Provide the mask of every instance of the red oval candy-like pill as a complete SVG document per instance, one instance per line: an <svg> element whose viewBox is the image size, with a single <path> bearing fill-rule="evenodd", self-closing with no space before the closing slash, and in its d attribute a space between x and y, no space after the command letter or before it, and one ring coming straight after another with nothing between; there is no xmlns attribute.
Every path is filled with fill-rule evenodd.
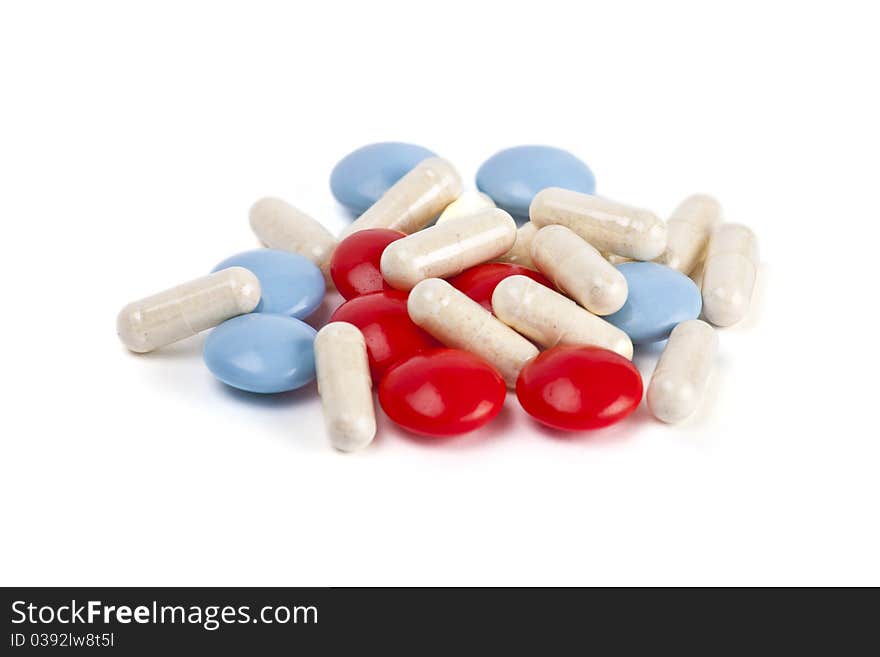
<svg viewBox="0 0 880 657"><path fill-rule="evenodd" d="M550 288L555 290L553 284L539 272L519 265L504 263L485 263L468 269L447 281L452 285L488 310L492 313L491 298L495 288L502 279L515 275L524 275Z"/></svg>
<svg viewBox="0 0 880 657"><path fill-rule="evenodd" d="M384 291L357 297L343 303L332 315L329 322L338 321L348 322L358 327L364 335L373 382L377 382L391 365L416 353L440 346L436 340L412 322L407 311L407 293L396 291Z"/></svg>
<svg viewBox="0 0 880 657"><path fill-rule="evenodd" d="M605 427L619 421L634 411L641 400L643 389L642 379L638 371L629 360L612 351L592 346L556 346L542 353L526 364L520 373L516 385L517 397L523 408L538 421L553 428L572 431Z"/></svg>
<svg viewBox="0 0 880 657"><path fill-rule="evenodd" d="M387 371L379 386L379 401L386 414L396 423L412 432L430 436L448 436L466 433L485 425L500 412L506 395L506 385L500 374L490 365L479 357L464 351L444 348L423 352L395 365Z"/></svg>
<svg viewBox="0 0 880 657"><path fill-rule="evenodd" d="M383 279L380 268L380 261L382 253L388 244L406 236L403 232L387 229L367 229L352 234L341 241L334 251L330 264L330 274L337 289L346 300L391 288Z"/></svg>

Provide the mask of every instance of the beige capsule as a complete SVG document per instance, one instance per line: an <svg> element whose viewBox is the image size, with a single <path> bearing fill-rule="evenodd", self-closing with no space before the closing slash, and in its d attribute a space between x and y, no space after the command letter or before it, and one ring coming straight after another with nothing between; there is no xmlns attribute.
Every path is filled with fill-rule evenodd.
<svg viewBox="0 0 880 657"><path fill-rule="evenodd" d="M633 353L633 345L626 333L604 320L588 312L566 297L525 276L516 275L505 278L496 287L492 296L492 306L496 316L503 322L545 348L549 348L558 345L593 345L611 350L631 360Z"/></svg>
<svg viewBox="0 0 880 657"><path fill-rule="evenodd" d="M261 292L259 280L252 272L241 267L230 267L129 304L120 311L117 320L117 332L122 342L129 350L139 353L146 353L209 329L233 317L250 312L259 304Z"/></svg>
<svg viewBox="0 0 880 657"><path fill-rule="evenodd" d="M725 223L716 228L710 239L702 276L703 314L708 321L717 326L729 326L741 320L749 309L756 279L758 256L757 238L749 228L740 224L729 224Z"/></svg>
<svg viewBox="0 0 880 657"><path fill-rule="evenodd" d="M529 213L531 221L540 228L552 224L564 225L600 251L640 260L652 260L660 255L666 247L666 226L658 217L649 211L600 197L576 192L560 188L548 188L539 192L532 200Z"/></svg>
<svg viewBox="0 0 880 657"><path fill-rule="evenodd" d="M518 227L516 238L514 244L510 250L495 260L499 262L514 264L534 269L536 268L532 260L530 250L532 240L537 231L536 226L529 221Z"/></svg>
<svg viewBox="0 0 880 657"><path fill-rule="evenodd" d="M609 315L619 310L625 303L628 292L627 282L623 275L594 248L569 229L560 225L550 225L539 230L532 241L531 254L536 267L564 293L595 315Z"/></svg>
<svg viewBox="0 0 880 657"><path fill-rule="evenodd" d="M701 320L688 320L677 325L671 334L652 376L647 392L647 404L652 414L663 422L676 423L685 419L697 409L704 395L718 351L718 338L714 329Z"/></svg>
<svg viewBox="0 0 880 657"><path fill-rule="evenodd" d="M380 265L383 278L395 289L409 290L425 278L443 278L453 276L472 266L491 260L507 252L513 245L516 238L516 225L509 213L497 208L488 208L474 215L456 218L413 234L393 242L386 247L381 256Z"/></svg>
<svg viewBox="0 0 880 657"><path fill-rule="evenodd" d="M249 212L249 219L252 230L265 247L297 253L309 259L321 269L328 283L332 283L329 273L330 260L337 243L332 234L321 224L309 215L279 198L265 197L254 203Z"/></svg>
<svg viewBox="0 0 880 657"><path fill-rule="evenodd" d="M509 387L515 387L517 376L526 362L538 354L538 350L534 345L500 321L480 305L442 279L432 278L421 282L410 292L408 300L408 313L412 321L447 346L469 351L481 357L497 369Z"/></svg>
<svg viewBox="0 0 880 657"><path fill-rule="evenodd" d="M696 194L684 199L675 209L667 222L667 243L666 250L656 261L688 275L692 273L702 259L711 233L721 220L721 207L719 202L709 195Z"/></svg>
<svg viewBox="0 0 880 657"><path fill-rule="evenodd" d="M495 203L486 193L471 191L462 193L458 198L446 207L438 218L436 223L441 224L454 218L473 215L482 210L496 207Z"/></svg>
<svg viewBox="0 0 880 657"><path fill-rule="evenodd" d="M409 234L420 230L432 222L446 207L462 194L462 182L458 173L447 160L437 157L433 157L422 161L386 191L384 195L343 231L343 238L357 231L372 228L383 228L396 230Z"/></svg>
<svg viewBox="0 0 880 657"><path fill-rule="evenodd" d="M326 429L332 446L341 451L355 451L368 446L376 435L376 422L371 379L365 341L361 331L353 325L345 322L331 322L318 331L314 344L317 384L322 406Z"/></svg>

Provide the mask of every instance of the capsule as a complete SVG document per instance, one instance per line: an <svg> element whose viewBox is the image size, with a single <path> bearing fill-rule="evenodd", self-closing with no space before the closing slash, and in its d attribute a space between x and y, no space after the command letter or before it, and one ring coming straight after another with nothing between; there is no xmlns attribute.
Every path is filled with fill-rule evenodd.
<svg viewBox="0 0 880 657"><path fill-rule="evenodd" d="M702 259L711 233L721 220L721 206L717 200L708 195L698 194L687 198L680 203L667 221L667 243L666 250L656 261L688 275L692 273Z"/></svg>
<svg viewBox="0 0 880 657"><path fill-rule="evenodd" d="M717 326L729 326L741 320L748 311L756 279L758 255L757 237L749 228L740 224L725 224L716 228L710 239L702 275L703 314L708 321Z"/></svg>
<svg viewBox="0 0 880 657"><path fill-rule="evenodd" d="M386 191L384 195L343 231L342 237L367 228L386 228L410 234L420 230L432 222L446 207L460 196L462 191L462 182L460 176L449 162L441 158L433 157L424 160Z"/></svg>
<svg viewBox="0 0 880 657"><path fill-rule="evenodd" d="M588 312L566 297L527 277L516 275L504 279L496 286L492 298L493 310L498 319L543 347L548 348L558 345L590 345L607 348L631 360L633 353L633 345L626 333L602 319Z"/></svg>
<svg viewBox="0 0 880 657"><path fill-rule="evenodd" d="M309 215L279 198L265 197L254 203L249 212L249 220L252 229L262 244L269 248L292 252L304 256L316 264L322 271L327 282L333 284L329 272L329 263L337 242L331 233L321 224Z"/></svg>
<svg viewBox="0 0 880 657"><path fill-rule="evenodd" d="M532 200L529 213L531 221L540 228L552 224L564 225L600 251L640 260L651 260L660 256L666 247L666 225L650 211L622 204L608 199L558 188L548 188L539 192Z"/></svg>
<svg viewBox="0 0 880 657"><path fill-rule="evenodd" d="M516 238L516 224L509 214L499 208L491 208L474 215L456 218L390 243L382 253L380 264L382 276L390 286L407 291L424 279L453 276L472 266L488 261L505 253L513 246Z"/></svg>
<svg viewBox="0 0 880 657"><path fill-rule="evenodd" d="M230 267L129 304L120 311L117 320L117 332L124 345L133 352L146 353L199 333L236 316L250 312L259 304L261 292L259 280L252 272L241 267Z"/></svg>
<svg viewBox="0 0 880 657"><path fill-rule="evenodd" d="M688 320L677 325L670 336L653 374L647 392L647 403L652 414L663 422L676 423L685 419L695 411L702 399L717 355L718 337L713 328L701 320Z"/></svg>
<svg viewBox="0 0 880 657"><path fill-rule="evenodd" d="M484 209L497 207L495 203L487 194L480 192L464 192L461 196L446 207L438 218L436 223L440 224L451 219L475 214Z"/></svg>
<svg viewBox="0 0 880 657"><path fill-rule="evenodd" d="M408 299L408 313L412 321L447 346L468 351L481 357L496 368L510 388L515 387L517 376L526 362L538 354L537 348L527 340L497 319L480 305L442 279L432 278L421 282L412 289Z"/></svg>
<svg viewBox="0 0 880 657"><path fill-rule="evenodd" d="M323 327L316 335L314 345L318 392L321 398L326 429L332 446L341 451L354 451L369 446L377 432L371 380L365 341L361 331L352 324L345 322L331 322Z"/></svg>
<svg viewBox="0 0 880 657"><path fill-rule="evenodd" d="M538 229L529 220L518 228L515 242L511 249L495 260L499 261L535 269L535 266L530 253L531 242Z"/></svg>
<svg viewBox="0 0 880 657"><path fill-rule="evenodd" d="M552 225L540 229L532 241L531 250L532 258L539 271L549 278L555 286L595 315L609 315L619 310L625 303L627 296L627 283L622 273L612 265L594 248L569 229L559 225Z"/></svg>

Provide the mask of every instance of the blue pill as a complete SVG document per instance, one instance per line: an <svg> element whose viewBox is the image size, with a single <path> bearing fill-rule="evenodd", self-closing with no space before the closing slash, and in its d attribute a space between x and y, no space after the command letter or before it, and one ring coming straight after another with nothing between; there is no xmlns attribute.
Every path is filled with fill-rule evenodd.
<svg viewBox="0 0 880 657"><path fill-rule="evenodd" d="M258 393L276 393L296 389L312 381L315 376L314 343L316 332L312 327L297 319L280 315L264 314L249 314L239 316L222 323L209 334L204 344L203 357L209 370L223 383L242 390Z"/></svg>
<svg viewBox="0 0 880 657"><path fill-rule="evenodd" d="M364 146L350 153L337 163L331 174L330 181L331 191L336 200L354 214L359 215L372 205L395 183L424 159L435 156L432 151L417 145L398 142L382 142Z"/></svg>
<svg viewBox="0 0 880 657"><path fill-rule="evenodd" d="M256 249L235 255L218 264L212 271L216 271L234 266L242 267L251 271L259 279L261 287L261 300L253 312L279 314L297 318L307 317L320 305L325 293L325 281L320 269L307 258L290 252L272 249Z"/></svg>
<svg viewBox="0 0 880 657"><path fill-rule="evenodd" d="M477 172L476 183L479 190L489 195L497 205L519 220L528 219L530 202L538 192L548 187L559 187L592 195L595 191L595 178L589 167L582 161L567 151L553 147L536 145L527 145L509 148L498 152L483 163Z"/></svg>
<svg viewBox="0 0 880 657"><path fill-rule="evenodd" d="M642 344L666 340L676 325L686 320L696 319L700 314L702 303L700 290L689 277L669 267L654 262L629 262L616 266L627 280L628 296L624 306L617 312L604 318L628 334L634 344Z"/></svg>

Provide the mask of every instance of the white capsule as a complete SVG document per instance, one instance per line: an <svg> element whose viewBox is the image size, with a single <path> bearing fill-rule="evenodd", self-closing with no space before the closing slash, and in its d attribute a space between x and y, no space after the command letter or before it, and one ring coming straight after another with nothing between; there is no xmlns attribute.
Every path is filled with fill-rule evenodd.
<svg viewBox="0 0 880 657"><path fill-rule="evenodd" d="M595 315L609 315L619 310L625 303L628 292L626 278L594 248L569 229L559 225L550 225L539 230L532 241L531 250L532 258L537 268L561 290Z"/></svg>
<svg viewBox="0 0 880 657"><path fill-rule="evenodd" d="M696 194L687 198L680 203L667 221L667 243L666 250L656 261L679 271L687 275L692 273L702 259L711 233L721 220L721 206L717 200L708 195Z"/></svg>
<svg viewBox="0 0 880 657"><path fill-rule="evenodd" d="M354 451L369 446L377 432L371 378L365 341L361 331L353 325L345 322L331 322L323 327L316 335L314 345L318 392L321 398L326 429L332 446L341 451Z"/></svg>
<svg viewBox="0 0 880 657"><path fill-rule="evenodd" d="M512 247L516 238L516 224L509 214L499 208L490 208L473 215L456 218L413 234L393 242L386 247L381 256L380 265L383 278L394 288L408 290L426 278L443 278L453 276L472 266L488 261L505 253Z"/></svg>
<svg viewBox="0 0 880 657"><path fill-rule="evenodd" d="M671 334L652 376L647 392L647 403L652 414L662 422L673 423L682 421L694 412L702 400L717 355L718 345L717 334L711 326L700 320L688 320L677 325Z"/></svg>
<svg viewBox="0 0 880 657"><path fill-rule="evenodd" d="M666 247L666 226L657 216L647 210L625 205L612 200L559 188L548 188L539 192L532 200L529 213L531 221L540 228L552 224L564 225L599 250L639 260L651 260L659 256Z"/></svg>
<svg viewBox="0 0 880 657"><path fill-rule="evenodd" d="M611 350L631 360L633 353L633 345L626 333L604 320L588 312L566 297L525 276L516 275L505 278L496 287L492 296L492 305L495 315L503 322L545 348L549 348L558 345L593 345Z"/></svg>
<svg viewBox="0 0 880 657"><path fill-rule="evenodd" d="M408 313L412 321L447 346L469 351L481 357L495 367L505 380L509 388L515 387L517 376L526 362L538 354L537 348L527 340L497 319L480 305L442 279L432 278L421 282L410 292L408 300ZM464 380L461 385L468 385Z"/></svg>
<svg viewBox="0 0 880 657"><path fill-rule="evenodd" d="M466 216L472 215L484 209L497 207L495 203L487 194L481 192L471 191L469 192L464 192L461 196L446 207L438 218L436 223L440 224L451 219Z"/></svg>
<svg viewBox="0 0 880 657"><path fill-rule="evenodd" d="M375 228L384 228L396 230L409 234L420 230L432 222L448 205L459 197L462 191L462 182L460 176L449 162L439 157L432 157L422 161L386 191L384 195L343 231L342 238L360 230Z"/></svg>
<svg viewBox="0 0 880 657"><path fill-rule="evenodd" d="M129 350L139 353L149 352L216 326L233 317L250 312L259 304L261 291L259 280L252 272L241 267L230 267L129 304L120 311L117 320L117 332L121 340Z"/></svg>
<svg viewBox="0 0 880 657"><path fill-rule="evenodd" d="M337 242L331 233L321 224L309 215L279 198L265 197L254 203L249 212L249 218L252 229L263 245L269 248L292 252L304 256L316 264L322 271L327 281L332 282L329 275L329 263Z"/></svg>
<svg viewBox="0 0 880 657"><path fill-rule="evenodd" d="M529 221L518 227L516 238L514 244L509 251L496 259L499 262L514 264L530 268L535 269L530 252L531 242L538 229Z"/></svg>
<svg viewBox="0 0 880 657"><path fill-rule="evenodd" d="M741 320L748 311L756 279L758 256L757 238L749 228L740 224L725 224L716 228L710 239L702 276L703 313L707 320L717 326L729 326Z"/></svg>

